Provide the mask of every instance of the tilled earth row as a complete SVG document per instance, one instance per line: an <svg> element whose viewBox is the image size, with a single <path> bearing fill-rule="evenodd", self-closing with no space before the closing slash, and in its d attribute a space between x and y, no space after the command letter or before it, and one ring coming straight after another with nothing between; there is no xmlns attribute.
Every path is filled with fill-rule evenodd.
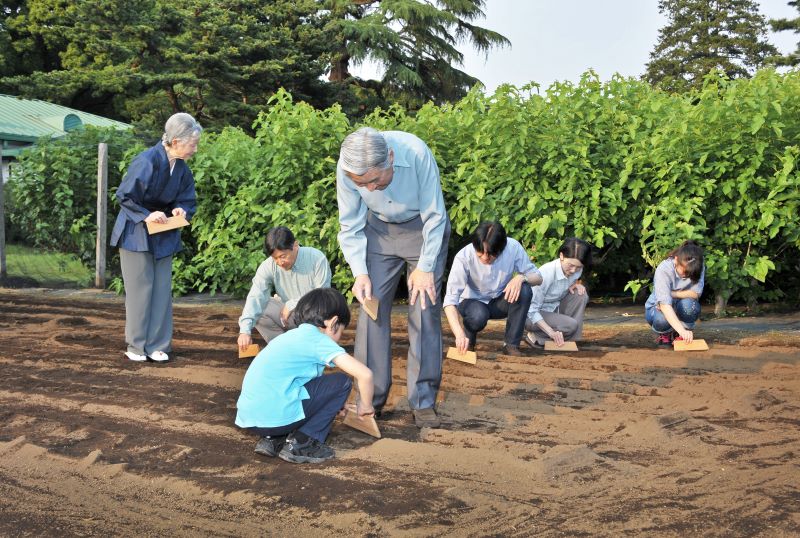
<svg viewBox="0 0 800 538"><path fill-rule="evenodd" d="M295 465L253 454L256 438L234 426L235 404L248 360L236 358L237 308L226 306L176 306L173 360L166 364L134 363L123 359L124 307L117 301L61 299L0 290L0 535L295 535L527 536L532 535L794 535L800 531L800 350L791 343L772 348L746 345L736 338L717 338L709 352L683 354L652 348L647 330L588 327L580 352L569 355L531 351L527 358L501 355L502 325L496 324L481 336L477 366L446 360L439 406L443 428L417 430L404 400L406 339L404 319L393 318L394 386L387 418L379 422L384 436L378 441L336 423L329 440L338 457L322 466ZM342 344L352 347L352 326Z"/></svg>

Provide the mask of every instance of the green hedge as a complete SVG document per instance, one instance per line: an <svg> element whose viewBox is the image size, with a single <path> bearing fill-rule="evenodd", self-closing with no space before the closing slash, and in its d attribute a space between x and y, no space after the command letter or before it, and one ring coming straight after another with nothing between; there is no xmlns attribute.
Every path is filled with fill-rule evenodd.
<svg viewBox="0 0 800 538"><path fill-rule="evenodd" d="M577 83L556 83L541 93L536 84L520 88L505 86L489 97L476 89L456 105L426 106L412 116L399 106L369 115L363 123L383 130L398 129L415 133L430 145L440 166L443 187L454 230L451 254L465 244L465 237L481 220L498 219L527 247L539 265L553 258L564 236L577 235L597 245L600 261L592 277L599 286L640 290L666 252L687 238L697 239L707 248L707 284L723 307L728 298L747 300L797 298L800 243L798 155L800 151L800 74L765 70L748 80L728 81L709 77L702 92L685 95L665 94L640 81L618 77L603 83L590 71ZM329 255L337 288L348 289L352 280L336 240L338 225L334 183L339 144L354 127L337 106L320 112L280 91L257 121L254 138L233 127L203 138L200 150L190 164L197 181L199 208L190 233L184 233L189 248L175 266L176 291L219 291L243 296L261 259L264 234L269 227L284 223L294 230L301 243L319 247ZM86 158L63 163L52 155L37 160L32 154L21 161L22 177L29 178L34 168L42 182L53 167L93 166ZM42 197L16 198L20 210L43 214ZM91 196L73 196L77 216L93 211ZM27 178L14 191L23 192L40 187ZM50 230L65 229L60 219Z"/></svg>

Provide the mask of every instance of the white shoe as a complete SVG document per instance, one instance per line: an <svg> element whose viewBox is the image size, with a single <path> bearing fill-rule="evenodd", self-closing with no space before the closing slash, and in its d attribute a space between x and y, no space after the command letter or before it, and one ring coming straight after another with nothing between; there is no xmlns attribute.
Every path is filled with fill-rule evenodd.
<svg viewBox="0 0 800 538"><path fill-rule="evenodd" d="M168 354L162 351L155 351L148 357L152 360L156 362L165 362L169 360L169 358Z"/></svg>
<svg viewBox="0 0 800 538"><path fill-rule="evenodd" d="M145 362L148 358L144 355L140 355L130 351L126 351L124 355L130 360L132 361L141 362Z"/></svg>

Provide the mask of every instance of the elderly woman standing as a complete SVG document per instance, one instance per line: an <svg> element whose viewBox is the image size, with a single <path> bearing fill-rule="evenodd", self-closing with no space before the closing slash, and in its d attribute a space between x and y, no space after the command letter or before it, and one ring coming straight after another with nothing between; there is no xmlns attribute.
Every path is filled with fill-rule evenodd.
<svg viewBox="0 0 800 538"><path fill-rule="evenodd" d="M196 199L194 178L185 161L195 154L202 127L190 114L176 113L167 120L161 141L134 158L116 193L121 209L111 235L111 246L120 246L120 261L126 293L126 321L125 336L128 348L125 355L129 360L165 362L171 349L172 327L172 256L181 250L180 231L175 229L148 236L145 222L166 223L168 215L190 218L196 212Z"/></svg>

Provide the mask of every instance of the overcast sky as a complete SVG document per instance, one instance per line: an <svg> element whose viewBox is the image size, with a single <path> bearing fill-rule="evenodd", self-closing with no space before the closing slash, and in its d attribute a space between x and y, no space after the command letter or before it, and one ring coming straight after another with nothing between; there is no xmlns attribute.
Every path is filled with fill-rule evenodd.
<svg viewBox="0 0 800 538"><path fill-rule="evenodd" d="M476 24L501 33L511 41L511 46L491 51L487 58L464 45L459 48L466 55L462 70L482 80L490 94L501 83L520 85L533 81L540 83L544 89L556 80L578 81L582 73L591 67L606 81L615 73L637 77L642 75L661 28L667 22L658 12L656 0L486 0L486 19ZM795 18L798 12L788 5L786 0L761 0L761 12L768 18ZM784 53L795 50L799 37L790 31L769 35L769 40ZM366 65L352 71L362 77L377 77L375 66Z"/></svg>

